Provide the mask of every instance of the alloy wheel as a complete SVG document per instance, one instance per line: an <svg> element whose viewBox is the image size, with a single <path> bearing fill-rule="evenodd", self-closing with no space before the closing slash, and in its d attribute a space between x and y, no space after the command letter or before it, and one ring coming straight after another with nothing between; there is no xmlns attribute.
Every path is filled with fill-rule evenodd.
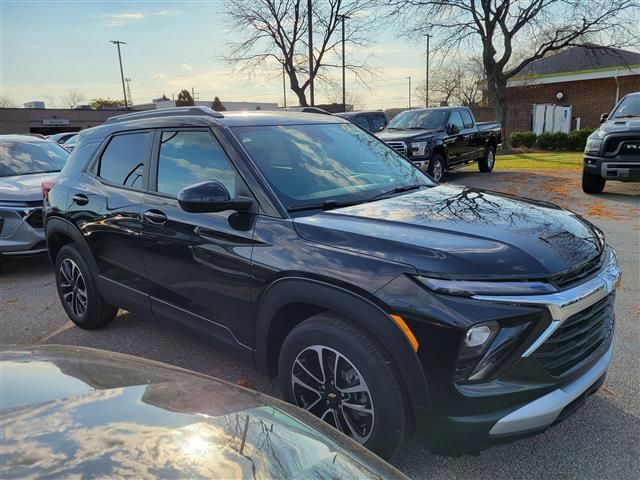
<svg viewBox="0 0 640 480"><path fill-rule="evenodd" d="M87 309L87 292L84 278L77 264L69 258L65 258L60 265L60 286L62 293L63 301L68 304L72 312L79 318L83 316Z"/></svg>
<svg viewBox="0 0 640 480"><path fill-rule="evenodd" d="M487 155L487 164L490 170L493 166L495 161L495 154L493 150L491 149L489 149L489 151Z"/></svg>
<svg viewBox="0 0 640 480"><path fill-rule="evenodd" d="M433 166L433 177L436 181L440 181L443 175L443 167L442 162L436 160Z"/></svg>
<svg viewBox="0 0 640 480"><path fill-rule="evenodd" d="M291 374L292 389L296 404L320 418L362 444L366 443L371 435L374 426L375 418L373 401L369 388L361 374L349 359L334 349L320 345L313 345L300 352L294 361Z"/></svg>

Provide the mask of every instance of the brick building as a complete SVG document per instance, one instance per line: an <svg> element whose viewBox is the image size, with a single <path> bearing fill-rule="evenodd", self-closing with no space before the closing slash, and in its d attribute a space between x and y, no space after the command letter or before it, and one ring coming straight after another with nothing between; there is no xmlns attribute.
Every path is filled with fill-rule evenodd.
<svg viewBox="0 0 640 480"><path fill-rule="evenodd" d="M599 123L600 115L611 110L615 103L627 93L640 91L640 53L616 49L603 48L592 45L586 45L571 48L556 54L533 62L517 76L508 82L507 95L507 117L510 131L528 131L533 129L533 113L536 105L571 107L570 129L589 127L596 127Z"/></svg>

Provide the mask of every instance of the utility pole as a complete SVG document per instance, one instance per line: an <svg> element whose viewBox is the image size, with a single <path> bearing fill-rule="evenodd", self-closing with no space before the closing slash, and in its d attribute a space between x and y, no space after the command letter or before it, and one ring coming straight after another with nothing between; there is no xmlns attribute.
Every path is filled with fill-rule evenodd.
<svg viewBox="0 0 640 480"><path fill-rule="evenodd" d="M115 41L110 41L111 43L116 45L117 47L119 63L122 83L123 93L124 97L125 111L128 111L128 105L123 70L121 55L120 45L122 44L126 44L126 42L122 42L122 41L117 40Z"/></svg>
<svg viewBox="0 0 640 480"><path fill-rule="evenodd" d="M344 113L346 110L346 77L345 54L345 19L351 18L342 14L337 16L341 20L342 36L342 108Z"/></svg>
<svg viewBox="0 0 640 480"><path fill-rule="evenodd" d="M314 78L313 67L314 63L313 54L313 41L312 18L312 0L308 0L307 3L308 42L309 50L309 83L310 102L311 106L314 106Z"/></svg>
<svg viewBox="0 0 640 480"><path fill-rule="evenodd" d="M408 101L408 108L411 109L411 76L405 78L409 79L408 80L408 94L409 92Z"/></svg>
<svg viewBox="0 0 640 480"><path fill-rule="evenodd" d="M193 86L191 90L192 98L194 100L194 104L197 98L199 101L199 92L195 92L194 89L194 88Z"/></svg>
<svg viewBox="0 0 640 480"><path fill-rule="evenodd" d="M431 35L427 34L426 53L426 65L425 88L425 107L429 109L429 63L430 47L429 49L430 36Z"/></svg>
<svg viewBox="0 0 640 480"><path fill-rule="evenodd" d="M127 94L129 103L133 106L133 102L132 97L130 86L131 80L131 78L125 78L127 89Z"/></svg>
<svg viewBox="0 0 640 480"><path fill-rule="evenodd" d="M283 98L284 108L287 108L286 91L286 73L285 64L284 61L282 65L283 69L282 71L283 85Z"/></svg>

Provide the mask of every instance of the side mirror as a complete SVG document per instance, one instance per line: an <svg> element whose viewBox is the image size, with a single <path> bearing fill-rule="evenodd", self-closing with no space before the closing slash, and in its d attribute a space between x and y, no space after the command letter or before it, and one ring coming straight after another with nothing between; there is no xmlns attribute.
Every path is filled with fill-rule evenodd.
<svg viewBox="0 0 640 480"><path fill-rule="evenodd" d="M377 131L383 131L385 128L385 126L380 126L382 127L379 127Z"/></svg>
<svg viewBox="0 0 640 480"><path fill-rule="evenodd" d="M189 186L182 189L178 194L178 201L182 209L187 212L198 213L219 212L228 210L245 211L251 207L253 200L246 197L238 197L231 199L228 191L224 185L218 181L208 181Z"/></svg>
<svg viewBox="0 0 640 480"><path fill-rule="evenodd" d="M600 117L600 123L602 123L606 121L608 119L609 115L608 113L603 113Z"/></svg>
<svg viewBox="0 0 640 480"><path fill-rule="evenodd" d="M452 124L449 124L447 128L450 134L455 134L459 133L459 129L456 125Z"/></svg>

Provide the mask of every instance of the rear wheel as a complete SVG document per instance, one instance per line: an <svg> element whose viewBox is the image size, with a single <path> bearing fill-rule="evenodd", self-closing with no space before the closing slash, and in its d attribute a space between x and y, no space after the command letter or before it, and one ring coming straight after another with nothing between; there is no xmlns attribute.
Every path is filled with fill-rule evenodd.
<svg viewBox="0 0 640 480"><path fill-rule="evenodd" d="M482 173L483 172L487 173L492 171L494 167L495 163L495 153L496 155L495 147L489 144L486 149L484 158L480 159L478 163L479 169Z"/></svg>
<svg viewBox="0 0 640 480"><path fill-rule="evenodd" d="M439 153L435 153L431 158L429 162L428 171L432 178L438 182L440 182L444 176L445 170L445 164L444 157Z"/></svg>
<svg viewBox="0 0 640 480"><path fill-rule="evenodd" d="M97 288L93 273L81 254L73 244L66 244L59 252L56 258L55 267L56 282L59 296L64 309L71 320L78 326L85 329L93 329L98 328L108 323L116 316L118 309L105 303Z"/></svg>
<svg viewBox="0 0 640 480"><path fill-rule="evenodd" d="M594 194L601 193L605 186L606 180L599 175L594 174L587 172L583 170L582 179L582 188L584 192L590 194Z"/></svg>
<svg viewBox="0 0 640 480"><path fill-rule="evenodd" d="M392 457L402 443L407 426L407 409L396 372L375 340L367 333L348 322L336 317L324 314L318 314L295 327L284 341L279 360L279 377L284 398L315 415L384 458Z"/></svg>

